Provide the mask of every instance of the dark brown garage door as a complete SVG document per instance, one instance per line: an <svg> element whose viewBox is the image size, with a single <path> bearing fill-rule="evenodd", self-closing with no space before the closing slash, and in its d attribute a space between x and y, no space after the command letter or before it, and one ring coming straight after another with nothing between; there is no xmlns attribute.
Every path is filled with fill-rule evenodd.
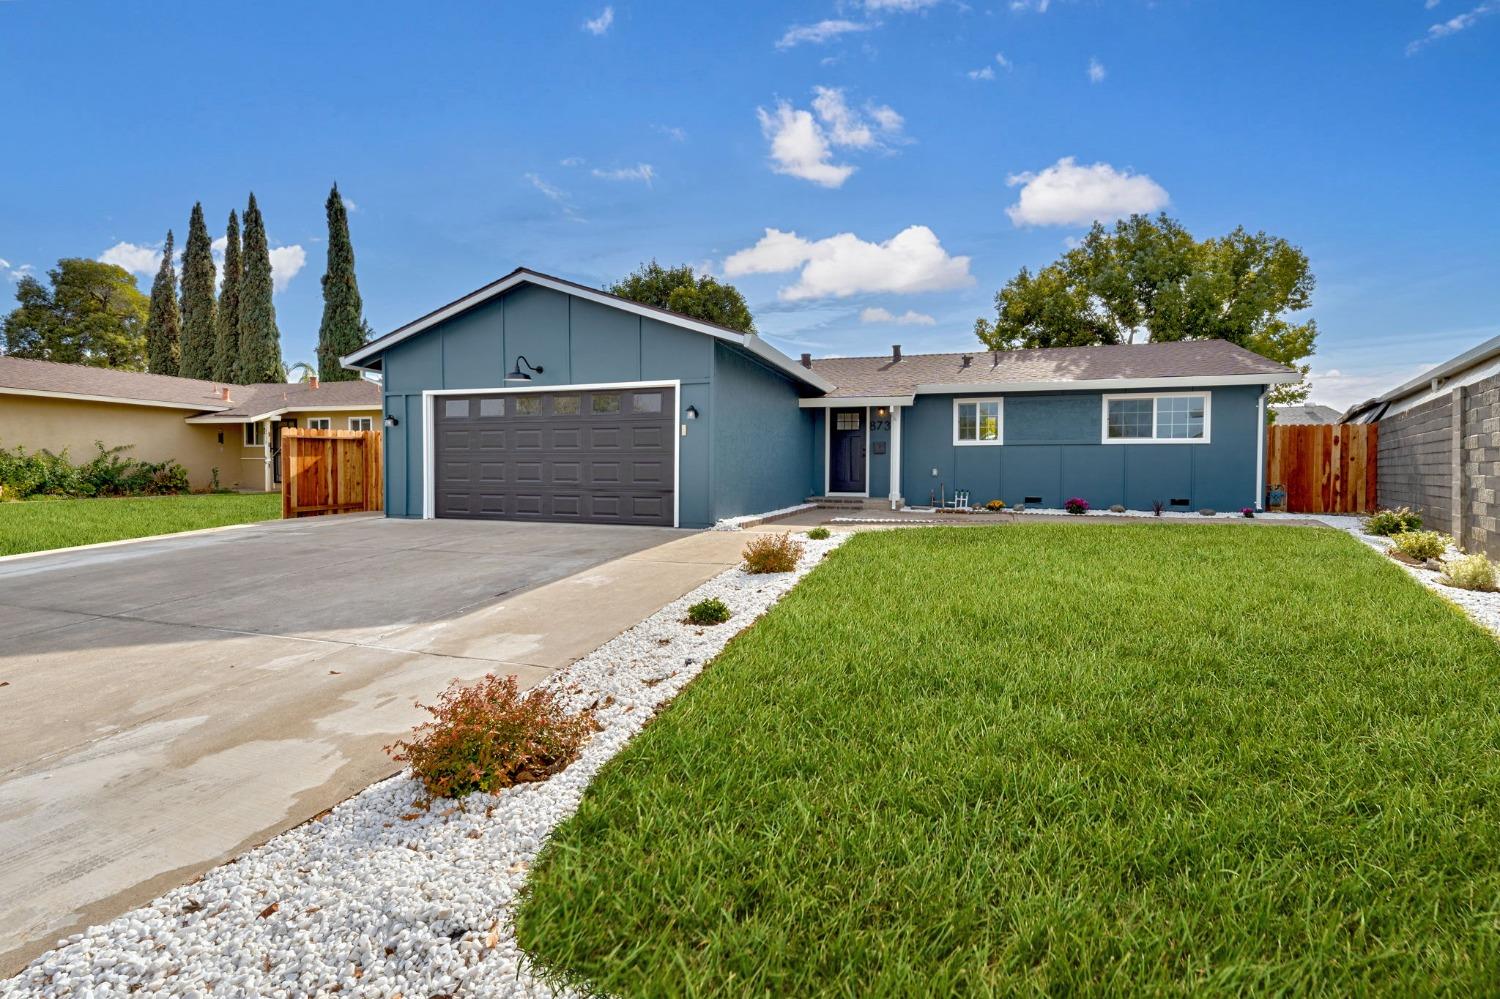
<svg viewBox="0 0 1500 999"><path fill-rule="evenodd" d="M442 396L435 398L436 481L435 486L436 516L447 518L601 522L674 526L675 393L671 387Z"/></svg>

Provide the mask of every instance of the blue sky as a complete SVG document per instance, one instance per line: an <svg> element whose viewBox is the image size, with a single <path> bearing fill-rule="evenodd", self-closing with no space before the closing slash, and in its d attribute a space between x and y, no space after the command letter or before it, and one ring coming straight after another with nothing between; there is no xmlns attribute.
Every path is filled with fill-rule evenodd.
<svg viewBox="0 0 1500 999"><path fill-rule="evenodd" d="M788 353L853 354L969 347L973 321L1020 266L1048 263L1097 216L1164 206L1200 237L1243 225L1283 236L1308 251L1319 283L1311 312L1322 328L1312 398L1343 406L1387 387L1500 331L1500 1L1394 0L1363 4L896 0L731 5L665 2L214 5L0 1L0 86L8 95L0 204L0 295L27 266L41 272L61 256L106 256L137 268L144 289L167 227L183 236L192 202L202 200L215 234L253 188L266 217L280 280L276 302L287 362L313 359L325 249L323 199L335 179L350 202L359 278L371 324L383 332L521 265L600 285L649 258L711 266L745 291L763 333Z"/></svg>

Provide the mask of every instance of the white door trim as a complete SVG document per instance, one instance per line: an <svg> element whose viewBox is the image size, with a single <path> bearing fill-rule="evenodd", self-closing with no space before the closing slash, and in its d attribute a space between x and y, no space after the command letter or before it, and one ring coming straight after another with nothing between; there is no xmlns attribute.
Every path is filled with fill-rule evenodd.
<svg viewBox="0 0 1500 999"><path fill-rule="evenodd" d="M868 406L842 406L836 408L862 411L862 428L865 436L866 452L865 459L864 490L860 492L830 492L831 468L831 436L833 429L833 419L834 409L830 408L825 411L824 496L833 497L869 497L870 473L870 423Z"/></svg>
<svg viewBox="0 0 1500 999"><path fill-rule="evenodd" d="M624 390L640 388L669 388L673 389L674 409L673 501L674 505L672 527L677 528L680 522L680 447L686 424L682 421L681 379L665 380L480 388L426 390L422 391L423 441L423 506L422 519L435 519L435 401L442 396L596 391L601 390Z"/></svg>

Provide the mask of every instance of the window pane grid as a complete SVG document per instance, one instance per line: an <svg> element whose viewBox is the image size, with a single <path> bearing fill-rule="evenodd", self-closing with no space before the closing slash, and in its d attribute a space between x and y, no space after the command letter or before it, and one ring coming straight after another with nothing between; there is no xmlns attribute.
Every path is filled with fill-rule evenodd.
<svg viewBox="0 0 1500 999"><path fill-rule="evenodd" d="M1152 437L1152 422L1153 400L1149 398L1144 399L1110 400L1108 412L1108 436L1113 439L1132 439L1141 438L1148 439Z"/></svg>
<svg viewBox="0 0 1500 999"><path fill-rule="evenodd" d="M1203 437L1204 411L1203 401L1201 397L1189 398L1162 398L1157 401L1157 437L1167 439L1194 439Z"/></svg>

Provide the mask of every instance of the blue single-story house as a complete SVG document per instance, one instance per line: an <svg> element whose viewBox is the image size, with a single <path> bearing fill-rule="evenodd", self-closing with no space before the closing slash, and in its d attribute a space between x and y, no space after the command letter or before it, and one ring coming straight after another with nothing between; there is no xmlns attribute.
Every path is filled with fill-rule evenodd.
<svg viewBox="0 0 1500 999"><path fill-rule="evenodd" d="M791 359L757 337L641 304L548 275L522 269L371 342L342 360L346 367L380 373L384 392L386 512L389 516L606 522L706 528L719 519L790 507L810 497L852 497L919 506L964 489L972 501L1058 507L1072 495L1101 506L1235 509L1261 505L1265 398L1269 387L1299 378L1291 369L1223 341L917 355Z"/></svg>

